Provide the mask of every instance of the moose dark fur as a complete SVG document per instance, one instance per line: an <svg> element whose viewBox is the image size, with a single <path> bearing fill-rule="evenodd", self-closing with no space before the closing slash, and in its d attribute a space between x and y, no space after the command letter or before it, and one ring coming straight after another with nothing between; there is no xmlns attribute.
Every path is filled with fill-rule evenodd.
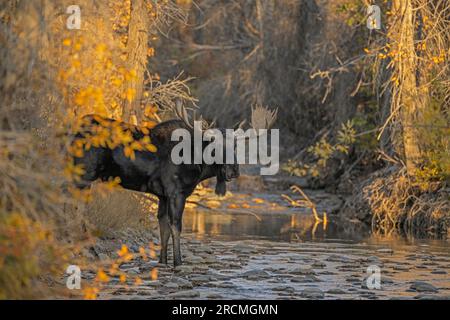
<svg viewBox="0 0 450 320"><path fill-rule="evenodd" d="M169 120L159 124L149 131L150 140L157 148L157 152L143 151L135 151L135 159L125 156L123 147L119 146L113 149L105 147L92 147L84 151L83 157L74 157L74 163L83 165L84 173L78 183L79 188L89 187L90 183L98 179L105 181L111 178L119 177L121 186L126 189L153 194L159 198L158 215L160 229L161 245L160 262L167 265L167 247L170 236L172 236L173 246L174 265L179 266L182 262L180 244L180 236L182 229L182 217L187 197L191 195L195 188L201 181L213 177L217 178L216 193L222 195L226 193L226 182L239 176L239 164L186 164L174 165L171 160L171 151L177 142L171 141L171 134L176 129L182 128L191 132L193 137L193 130L180 120ZM117 120L102 118L95 116L86 116L83 120L84 125L75 136L75 140L82 138L91 131L92 126L99 125L99 120L113 122ZM131 131L133 139L139 140L143 138L147 130L143 130L136 126L121 124L124 129ZM203 142L203 150L206 146L209 142Z"/></svg>

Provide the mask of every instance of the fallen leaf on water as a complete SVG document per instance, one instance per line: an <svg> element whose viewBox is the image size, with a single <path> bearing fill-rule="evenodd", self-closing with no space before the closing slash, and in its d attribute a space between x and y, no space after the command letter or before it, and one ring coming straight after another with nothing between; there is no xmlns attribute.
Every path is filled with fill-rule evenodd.
<svg viewBox="0 0 450 320"><path fill-rule="evenodd" d="M264 203L265 201L263 199L259 198L255 198L254 197L253 202L260 204Z"/></svg>
<svg viewBox="0 0 450 320"><path fill-rule="evenodd" d="M206 202L207 206L211 208L219 208L221 206L221 202L216 200L210 200Z"/></svg>

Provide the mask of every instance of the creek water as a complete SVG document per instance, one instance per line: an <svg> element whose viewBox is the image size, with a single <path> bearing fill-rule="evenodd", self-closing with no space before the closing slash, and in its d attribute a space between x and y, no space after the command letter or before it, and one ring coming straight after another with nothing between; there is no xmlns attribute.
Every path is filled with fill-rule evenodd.
<svg viewBox="0 0 450 320"><path fill-rule="evenodd" d="M201 245L205 244L225 265L218 270L219 280L225 275L228 279L210 283L204 287L200 286L197 290L207 290L208 295L234 299L249 299L254 298L269 299L388 299L392 298L405 299L438 299L450 297L450 242L446 240L420 239L410 238L399 235L382 236L371 233L368 228L343 225L334 221L333 216L328 216L328 222L316 222L312 214L304 210L286 208L275 213L263 205L249 213L233 213L205 210L192 210L186 213L184 219L184 232L200 247L198 252L202 252ZM230 269L225 266L228 262L233 262Z"/></svg>
<svg viewBox="0 0 450 320"><path fill-rule="evenodd" d="M176 268L158 264L156 260L158 251L150 261L136 259L120 267L122 271L139 277L144 281L139 285L121 284L116 278L102 293L100 298L139 299L450 299L450 242L446 240L416 239L393 235L388 237L372 234L367 228L339 223L334 215L328 214L326 221L316 221L309 209L290 207L277 193L236 194L220 201L220 207L204 209L200 206L185 210L183 221L182 243L183 265ZM310 191L309 196L317 205L317 210L321 218L325 217L324 212L331 212L341 201L332 195ZM155 250L160 249L155 238Z"/></svg>

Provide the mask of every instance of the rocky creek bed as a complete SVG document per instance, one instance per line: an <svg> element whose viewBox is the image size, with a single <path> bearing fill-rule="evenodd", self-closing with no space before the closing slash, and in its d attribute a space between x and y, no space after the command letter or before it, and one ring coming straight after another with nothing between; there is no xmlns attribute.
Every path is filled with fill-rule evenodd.
<svg viewBox="0 0 450 320"><path fill-rule="evenodd" d="M182 248L185 263L177 268L158 264L155 256L150 259L134 259L120 266L120 270L129 276L130 280L121 282L118 276L112 276L110 281L101 288L99 299L450 299L450 243L446 240L426 241L395 239L380 239L367 233L353 234L338 232L341 228L334 226L330 222L328 226L318 225L308 212L286 207L281 203L269 205L257 202L261 205L252 208L252 214L226 211L204 212L198 209L185 212ZM131 252L138 252L141 244L148 246L149 240L159 256L156 228L153 233L135 234L130 233L125 239ZM103 259L109 259L105 251L113 252L120 246L116 238L102 241L94 251ZM367 283L368 267L379 268L381 275L381 289L370 289ZM234 196L228 203L247 202L262 195L251 194L246 196ZM95 277L95 273L84 273L84 278L91 279ZM329 202L331 197L318 194L317 200L321 197ZM133 276L142 280L137 284L131 280ZM277 200L279 196L269 195L267 199ZM227 208L227 202L221 206Z"/></svg>

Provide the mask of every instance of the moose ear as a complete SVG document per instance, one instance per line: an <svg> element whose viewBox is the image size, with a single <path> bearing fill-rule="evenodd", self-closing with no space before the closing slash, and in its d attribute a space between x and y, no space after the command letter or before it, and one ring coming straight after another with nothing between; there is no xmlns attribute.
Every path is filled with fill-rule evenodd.
<svg viewBox="0 0 450 320"><path fill-rule="evenodd" d="M217 181L215 189L215 193L220 196L224 196L226 193L226 182L224 180L218 179L217 180Z"/></svg>

